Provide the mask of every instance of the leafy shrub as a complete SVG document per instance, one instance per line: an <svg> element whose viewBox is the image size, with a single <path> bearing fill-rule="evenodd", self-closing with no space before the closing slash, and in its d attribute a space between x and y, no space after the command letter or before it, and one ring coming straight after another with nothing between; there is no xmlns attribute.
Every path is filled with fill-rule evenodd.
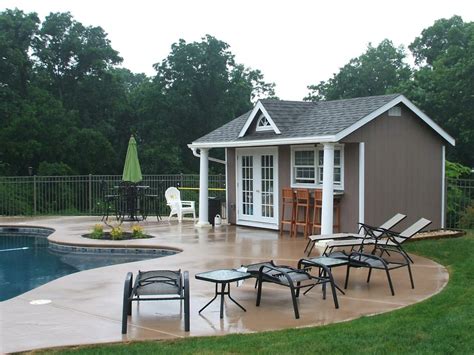
<svg viewBox="0 0 474 355"><path fill-rule="evenodd" d="M135 225L133 225L131 231L132 229L132 236L135 240L136 239L144 238L145 236L143 229L143 227L137 224Z"/></svg>
<svg viewBox="0 0 474 355"><path fill-rule="evenodd" d="M111 239L114 240L118 240L122 239L123 235L123 231L121 227L119 226L115 227L113 227L110 233Z"/></svg>
<svg viewBox="0 0 474 355"><path fill-rule="evenodd" d="M98 224L94 225L93 229L90 235L91 238L96 239L100 239L102 238L104 234L104 230L102 225Z"/></svg>
<svg viewBox="0 0 474 355"><path fill-rule="evenodd" d="M472 204L466 208L464 212L460 215L459 226L461 228L466 229L470 229L474 228L474 204Z"/></svg>

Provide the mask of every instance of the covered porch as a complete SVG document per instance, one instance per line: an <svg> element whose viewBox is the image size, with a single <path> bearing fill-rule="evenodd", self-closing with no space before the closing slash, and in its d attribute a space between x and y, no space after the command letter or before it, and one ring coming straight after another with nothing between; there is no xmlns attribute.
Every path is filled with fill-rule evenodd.
<svg viewBox="0 0 474 355"><path fill-rule="evenodd" d="M356 207L357 211L352 211L350 218L364 223L365 165L365 146L363 142L350 145L346 153L340 142L318 142L310 145L280 145L241 147L237 148L226 147L226 161L217 161L226 165L226 190L227 210L231 222L235 224L272 229L278 229L282 213L281 192L283 188L306 188L313 192L316 188L322 190L322 203L320 222L320 234L332 234L335 220L334 211L334 199L336 195L341 200L344 196L344 177L349 181L350 193L352 197L350 208ZM190 145L200 162L199 226L204 227L209 226L208 205L208 181L210 148L196 148ZM311 153L310 160L318 160L321 165L311 166L297 165L298 153ZM357 223L353 223L343 231L353 232L357 231ZM344 165L345 155L350 159L358 161L350 161L347 169ZM353 186L355 180L358 186Z"/></svg>

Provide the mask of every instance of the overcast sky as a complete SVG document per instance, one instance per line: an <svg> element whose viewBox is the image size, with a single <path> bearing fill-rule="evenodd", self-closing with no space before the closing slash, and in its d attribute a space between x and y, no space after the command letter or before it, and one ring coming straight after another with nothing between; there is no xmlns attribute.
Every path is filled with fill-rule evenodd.
<svg viewBox="0 0 474 355"><path fill-rule="evenodd" d="M100 26L106 31L114 49L124 58L123 66L133 71L154 75L152 65L164 59L170 51L171 44L182 38L189 42L200 40L206 33L228 43L238 62L263 72L266 81L276 83L276 93L281 99L300 100L308 93L307 86L328 79L352 58L358 56L364 52L369 42L376 45L385 38L391 39L395 44L407 47L422 30L432 25L436 19L460 15L466 21L474 21L474 0L426 0L371 1L367 0L349 1L328 0L320 1L240 0L236 1L214 0L170 0L166 1L148 0L123 1L89 0L1 0L0 9L17 7L26 12L37 12L42 20L51 12L71 12L75 19L87 26Z"/></svg>

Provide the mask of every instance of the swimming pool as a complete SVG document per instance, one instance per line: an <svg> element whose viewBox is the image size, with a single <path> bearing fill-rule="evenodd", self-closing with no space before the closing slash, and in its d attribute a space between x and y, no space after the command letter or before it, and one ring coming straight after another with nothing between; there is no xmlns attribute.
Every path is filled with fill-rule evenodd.
<svg viewBox="0 0 474 355"><path fill-rule="evenodd" d="M137 261L160 257L177 253L173 251L154 249L142 250L110 248L100 248L72 247L55 244L48 241L47 236L53 231L45 229L9 228L0 228L0 302L21 294L60 277L80 271L110 265Z"/></svg>

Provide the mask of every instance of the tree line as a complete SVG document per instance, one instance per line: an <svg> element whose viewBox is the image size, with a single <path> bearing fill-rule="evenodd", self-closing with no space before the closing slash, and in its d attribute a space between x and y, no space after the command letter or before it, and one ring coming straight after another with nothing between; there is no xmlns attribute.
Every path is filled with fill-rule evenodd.
<svg viewBox="0 0 474 355"><path fill-rule="evenodd" d="M0 12L0 175L26 175L32 170L36 175L92 174L121 174L129 135L134 134L138 142L141 165L144 174L183 173L197 172L199 162L187 147L189 143L250 109L258 98L275 98L275 85L265 81L261 71L236 62L228 44L209 35L194 43L180 40L172 45L168 56L154 65L156 75L148 76L120 67L122 59L101 27L86 26L75 20L70 13L51 13L41 22L36 13L26 13L17 9ZM449 158L474 167L472 143L474 139L474 94L473 90L474 64L474 26L455 16L449 19L441 19L422 32L409 47L415 61L414 67L407 64L407 53L403 47L395 47L391 41L385 40L375 47L369 45L366 52L352 60L329 79L311 86L306 100L336 99L399 92L406 95L457 139L457 148L449 152Z"/></svg>

